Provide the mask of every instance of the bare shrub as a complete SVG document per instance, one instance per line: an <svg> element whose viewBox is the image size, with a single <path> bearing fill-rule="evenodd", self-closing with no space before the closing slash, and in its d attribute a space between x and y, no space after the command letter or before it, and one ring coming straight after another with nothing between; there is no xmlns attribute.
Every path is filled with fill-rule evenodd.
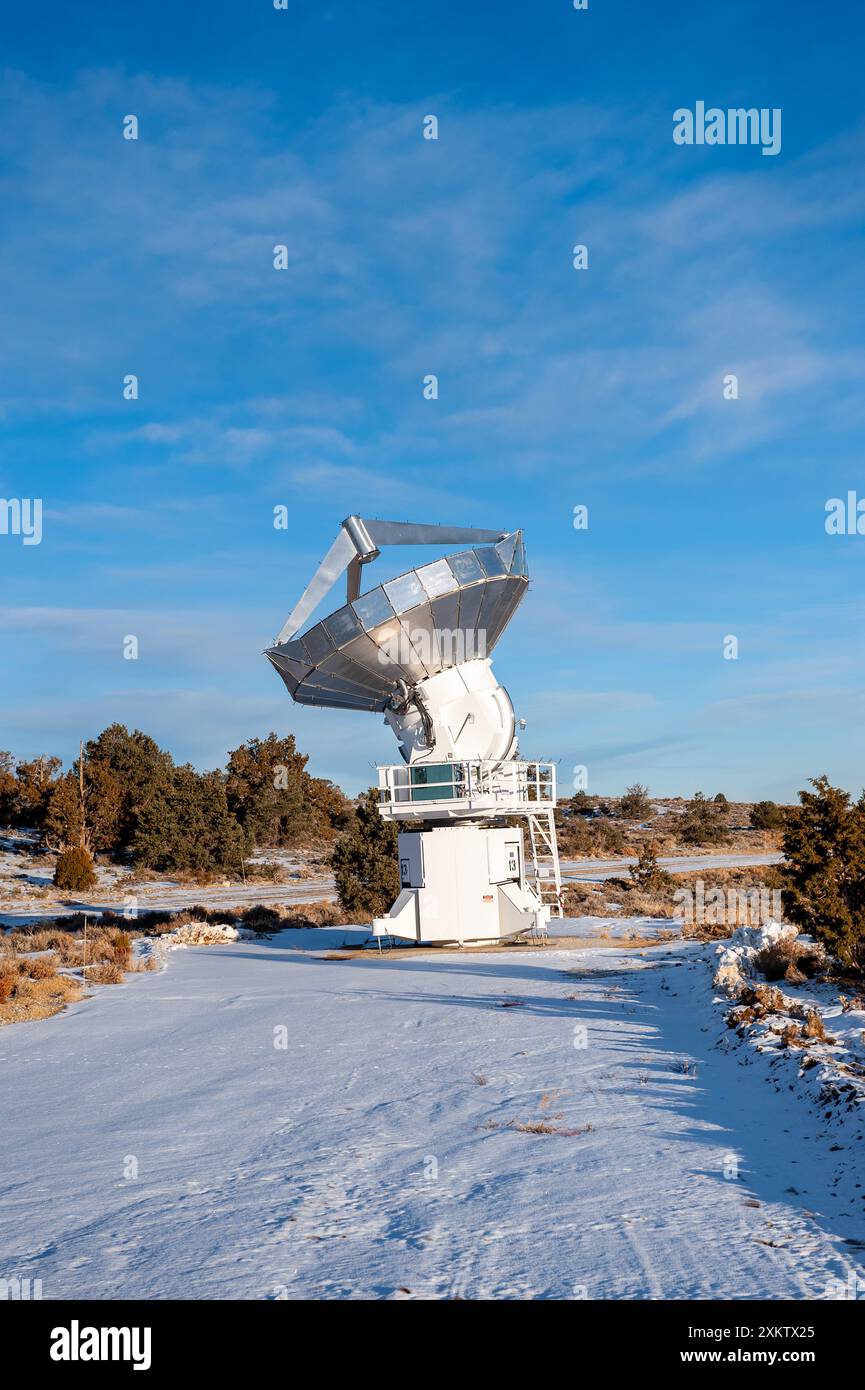
<svg viewBox="0 0 865 1390"><path fill-rule="evenodd" d="M148 956L134 960L130 968L132 973L147 973L156 971L159 967L157 960L154 956Z"/></svg>
<svg viewBox="0 0 865 1390"><path fill-rule="evenodd" d="M794 937L781 937L761 949L753 958L754 967L769 980L785 979L792 983L800 983L826 967L826 956L820 948L800 942Z"/></svg>
<svg viewBox="0 0 865 1390"><path fill-rule="evenodd" d="M56 862L54 877L54 884L63 891L81 892L94 887L98 881L94 869L92 857L84 847L72 846L62 851Z"/></svg>
<svg viewBox="0 0 865 1390"><path fill-rule="evenodd" d="M120 931L115 934L112 941L115 962L122 969L128 969L130 965L132 956L132 939L129 933Z"/></svg>
<svg viewBox="0 0 865 1390"><path fill-rule="evenodd" d="M818 1010L812 1008L807 1011L806 1018L802 1030L804 1036L810 1039L826 1043L835 1041L827 1035L822 1017Z"/></svg>
<svg viewBox="0 0 865 1390"><path fill-rule="evenodd" d="M29 968L29 976L34 979L45 979L53 977L57 974L58 957L53 953L49 956L40 956L26 963Z"/></svg>
<svg viewBox="0 0 865 1390"><path fill-rule="evenodd" d="M124 982L124 972L119 966L112 962L98 964L87 970L87 982L105 985L120 984Z"/></svg>
<svg viewBox="0 0 865 1390"><path fill-rule="evenodd" d="M50 1017L81 996L82 988L80 981L67 975L59 974L36 978L13 971L3 970L0 974L0 1024L38 1020Z"/></svg>
<svg viewBox="0 0 865 1390"><path fill-rule="evenodd" d="M780 1035L780 1039L782 1046L789 1048L789 1047L802 1045L802 1031L800 1026L789 1021L784 1027Z"/></svg>

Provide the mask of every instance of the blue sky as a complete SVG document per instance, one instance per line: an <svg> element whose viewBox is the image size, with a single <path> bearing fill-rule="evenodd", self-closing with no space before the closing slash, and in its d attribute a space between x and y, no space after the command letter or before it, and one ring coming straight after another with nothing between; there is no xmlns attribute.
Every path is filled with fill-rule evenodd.
<svg viewBox="0 0 865 1390"><path fill-rule="evenodd" d="M820 771L858 792L863 771L863 537L825 534L825 501L865 487L861 458L865 392L861 61L861 7L746 2L710 7L552 1L423 5L254 1L142 6L52 4L6 14L0 103L0 428L0 496L44 499L42 545L0 534L0 748L65 757L113 719L142 728L199 768L222 764L227 748L270 729L294 732L314 771L356 792L396 747L377 717L294 707L262 655L347 513L525 529L533 586L495 656L496 670L528 724L523 751L559 759L565 790L575 763L588 766L590 790L613 793L638 780L661 796L722 789L730 796L788 798ZM781 108L782 150L674 145L672 111L696 104ZM572 269L571 247L589 245L589 270ZM122 140L122 118L138 115L140 139ZM589 530L573 530L573 505L589 506ZM274 244L289 246L289 270L273 270ZM122 399L126 373L139 375L139 400ZM438 374L439 400L422 399L425 374ZM722 398L725 374L739 376L739 400ZM439 141L421 138L428 113L439 117ZM139 637L139 660L123 660L125 635ZM739 660L723 660L725 635L739 637ZM289 531L272 528L277 504L289 507Z"/></svg>

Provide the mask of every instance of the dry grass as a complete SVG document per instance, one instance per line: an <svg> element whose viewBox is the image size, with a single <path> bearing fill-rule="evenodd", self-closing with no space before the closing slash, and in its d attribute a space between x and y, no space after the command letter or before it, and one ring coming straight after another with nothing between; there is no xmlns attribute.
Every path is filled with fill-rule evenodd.
<svg viewBox="0 0 865 1390"><path fill-rule="evenodd" d="M700 848L682 840L680 833L680 814L686 810L687 803L681 798L655 798L650 795L651 802L667 807L667 814L653 815L642 821L621 818L619 799L593 796L592 800L596 807L605 802L612 814L601 820L587 821L578 816L561 818L560 847L568 857L614 857L604 843L617 830L624 842L624 853L635 853L639 844L649 841L658 855L692 854ZM782 832L778 830L765 831L749 828L751 806L747 803L730 802L726 811L727 837L723 848L730 852L760 853L780 850Z"/></svg>
<svg viewBox="0 0 865 1390"><path fill-rule="evenodd" d="M138 958L131 963L130 970L131 973L149 973L159 970L159 964L157 960L153 955L148 957Z"/></svg>
<svg viewBox="0 0 865 1390"><path fill-rule="evenodd" d="M653 889L639 888L629 876L615 877L596 884L578 881L567 883L564 889L565 914L569 916L589 915L608 918L621 918L627 916L642 916L654 918L673 918L682 915L681 897L677 902L674 896L683 889L695 894L697 881L701 881L705 893L718 888L727 891L734 889L741 895L764 889L771 890L779 885L777 871L771 866L752 866L671 874L669 882ZM709 940L729 935L735 924L686 924L684 930L686 936Z"/></svg>
<svg viewBox="0 0 865 1390"><path fill-rule="evenodd" d="M133 959L133 937L163 935L182 925L201 926L230 922L265 934L285 928L347 924L348 919L334 900L286 905L209 909L199 904L177 913L155 911L143 914L132 921L110 911L102 913L97 924L86 920L82 912L55 919L40 926L19 927L0 936L0 1024L43 1018L61 1010L71 1000L82 997L85 986L120 985L127 973L148 973L159 969L159 961L152 956Z"/></svg>
<svg viewBox="0 0 865 1390"><path fill-rule="evenodd" d="M122 984L125 978L123 970L117 965L112 962L101 963L87 969L87 983L105 985Z"/></svg>
<svg viewBox="0 0 865 1390"><path fill-rule="evenodd" d="M737 1005L730 1009L726 1017L727 1026L738 1030L740 1036L744 1036L749 1025L779 1015L786 1015L786 1022L779 1028L769 1024L771 1030L777 1032L784 1047L806 1047L814 1041L831 1045L837 1040L827 1034L822 1016L816 1008L785 996L780 989L772 985L760 985L744 990Z"/></svg>
<svg viewBox="0 0 865 1390"><path fill-rule="evenodd" d="M809 1039L825 1043L833 1043L834 1041L826 1032L822 1017L818 1010L812 1008L807 1011L802 1031L804 1036Z"/></svg>
<svg viewBox="0 0 865 1390"><path fill-rule="evenodd" d="M126 970L132 969L132 939L129 933L112 927L88 927L86 945L83 932L71 932L52 926L40 929L19 928L0 937L0 1025L46 1018L60 1011L70 1002L82 997L86 985L123 983Z"/></svg>
<svg viewBox="0 0 865 1390"><path fill-rule="evenodd" d="M85 938L83 932L73 932L52 927L33 930L21 927L0 938L0 952L18 954L52 951L65 968L80 968L85 962ZM128 969L132 952L132 938L128 932L105 926L89 926L86 935L86 964L111 963Z"/></svg>
<svg viewBox="0 0 865 1390"><path fill-rule="evenodd" d="M575 1137L589 1133L594 1127L590 1124L580 1127L567 1127L555 1122L563 1118L561 1113L551 1114L549 1108L559 1101L559 1091L554 1089L542 1093L539 1102L539 1109L544 1113L542 1118L528 1119L513 1118L503 1122L490 1119L482 1127L491 1130L510 1129L520 1133L536 1135L556 1135L566 1137ZM486 1084L485 1077L481 1084Z"/></svg>
<svg viewBox="0 0 865 1390"><path fill-rule="evenodd" d="M727 1026L744 1031L745 1026L765 1018L769 1015L784 1012L787 1008L788 1003L780 989L767 985L745 988L739 997L739 1003L728 1011L726 1018Z"/></svg>
<svg viewBox="0 0 865 1390"><path fill-rule="evenodd" d="M32 979L51 978L58 973L58 956L52 952L45 956L39 956L28 962L24 961L19 962L19 969L29 965L29 974Z"/></svg>
<svg viewBox="0 0 865 1390"><path fill-rule="evenodd" d="M33 1021L49 1017L65 1008L66 1004L80 998L83 992L82 982L76 977L55 972L46 974L44 959L11 963L7 957L0 966L0 1025L25 1021ZM35 974L30 974L30 968L37 968Z"/></svg>
<svg viewBox="0 0 865 1390"><path fill-rule="evenodd" d="M581 1127L571 1128L553 1124L547 1120L521 1120L513 1119L503 1123L492 1120L487 1121L483 1127L490 1130L510 1129L520 1133L535 1135L555 1135L565 1137L577 1137L590 1133L594 1127L590 1124Z"/></svg>
<svg viewBox="0 0 865 1390"><path fill-rule="evenodd" d="M551 1124L545 1121L528 1121L526 1122L512 1122L510 1127L518 1132L534 1134L555 1135L566 1137L577 1137L591 1132L593 1127L590 1123L583 1127L569 1128Z"/></svg>
<svg viewBox="0 0 865 1390"><path fill-rule="evenodd" d="M782 1046L789 1048L802 1045L802 1031L798 1024L789 1021L782 1029L780 1035L780 1041Z"/></svg>

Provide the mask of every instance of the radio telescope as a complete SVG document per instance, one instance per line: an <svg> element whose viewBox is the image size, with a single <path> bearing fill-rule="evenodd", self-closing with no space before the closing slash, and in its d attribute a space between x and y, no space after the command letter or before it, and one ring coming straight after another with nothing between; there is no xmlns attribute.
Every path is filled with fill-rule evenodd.
<svg viewBox="0 0 865 1390"><path fill-rule="evenodd" d="M554 764L520 761L512 701L493 673L490 654L526 593L528 578L522 533L363 519L350 515L267 654L296 703L382 713L396 736L402 763L379 767L379 811L397 824L401 891L388 916L374 920L374 934L421 942L501 940L527 933L545 937L551 912L561 917L561 882L554 821L556 784ZM458 546L462 549L361 592L362 570L389 545ZM328 616L305 628L321 601L344 574L347 602ZM528 832L528 864L523 830L513 819L524 818Z"/></svg>

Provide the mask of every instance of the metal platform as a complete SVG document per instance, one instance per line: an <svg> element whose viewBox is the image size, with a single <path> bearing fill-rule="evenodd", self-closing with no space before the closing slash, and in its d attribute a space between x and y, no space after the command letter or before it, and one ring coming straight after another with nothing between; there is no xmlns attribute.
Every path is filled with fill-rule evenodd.
<svg viewBox="0 0 865 1390"><path fill-rule="evenodd" d="M383 818L397 820L408 819L443 820L470 819L474 816L521 814L556 808L556 768L554 763L519 761L456 760L444 762L379 766L379 808Z"/></svg>
<svg viewBox="0 0 865 1390"><path fill-rule="evenodd" d="M405 826L421 823L489 822L496 817L522 817L527 821L531 870L528 876L540 901L549 907L552 916L563 917L562 884L554 817L556 802L556 764L547 762L456 760L443 763L379 766L379 811L384 818Z"/></svg>

